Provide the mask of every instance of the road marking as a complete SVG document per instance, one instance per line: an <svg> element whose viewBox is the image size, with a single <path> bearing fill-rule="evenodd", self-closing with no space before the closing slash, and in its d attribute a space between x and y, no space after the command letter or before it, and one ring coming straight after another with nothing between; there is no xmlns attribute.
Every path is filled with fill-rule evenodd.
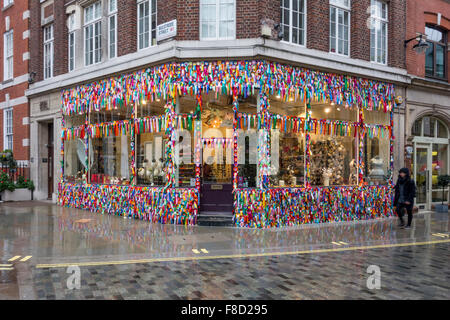
<svg viewBox="0 0 450 320"><path fill-rule="evenodd" d="M341 241L338 242L343 245L348 245L348 243Z"/></svg>
<svg viewBox="0 0 450 320"><path fill-rule="evenodd" d="M333 244L339 246L341 246L341 244L337 242L333 242L335 241L331 242Z"/></svg>
<svg viewBox="0 0 450 320"><path fill-rule="evenodd" d="M236 254L216 256L179 257L165 258L157 258L133 260L109 261L87 262L78 262L49 264L40 264L36 265L36 268L66 268L73 265L76 265L80 267L85 266L123 265L124 264L152 263L157 262L175 262L199 260L229 259L236 258L248 258L274 256L295 255L305 254L339 252L374 249L391 248L398 247L417 246L437 244L450 243L450 239L440 240L422 242L404 243L399 243L383 245L362 246L352 247L335 248L311 250L284 252L270 252L250 254Z"/></svg>
<svg viewBox="0 0 450 320"><path fill-rule="evenodd" d="M14 268L0 268L0 271L10 271L14 270Z"/></svg>
<svg viewBox="0 0 450 320"><path fill-rule="evenodd" d="M200 252L196 249L192 249L192 251L196 254L200 254Z"/></svg>
<svg viewBox="0 0 450 320"><path fill-rule="evenodd" d="M205 249L201 249L202 252L208 254L206 253L210 253Z"/></svg>
<svg viewBox="0 0 450 320"><path fill-rule="evenodd" d="M438 233L434 233L433 236L435 236L443 238L449 237L449 235L448 234Z"/></svg>
<svg viewBox="0 0 450 320"><path fill-rule="evenodd" d="M0 267L11 267L14 265L10 264L0 264Z"/></svg>
<svg viewBox="0 0 450 320"><path fill-rule="evenodd" d="M19 261L21 262L24 262L30 259L32 256L27 256L23 258Z"/></svg>
<svg viewBox="0 0 450 320"><path fill-rule="evenodd" d="M16 260L20 258L22 256L14 256L14 257L8 260L8 262L11 262Z"/></svg>

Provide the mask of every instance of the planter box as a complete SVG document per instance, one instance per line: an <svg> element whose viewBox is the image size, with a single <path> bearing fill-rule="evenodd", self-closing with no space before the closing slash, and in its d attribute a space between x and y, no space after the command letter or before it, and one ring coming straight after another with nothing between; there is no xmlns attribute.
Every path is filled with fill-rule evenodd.
<svg viewBox="0 0 450 320"><path fill-rule="evenodd" d="M7 190L1 193L1 200L4 201L28 201L32 200L32 191L27 189L16 189L16 190L12 192L8 191Z"/></svg>
<svg viewBox="0 0 450 320"><path fill-rule="evenodd" d="M448 206L447 204L441 205L443 204L436 204L435 207L435 211L441 213L447 213L449 209L448 210Z"/></svg>

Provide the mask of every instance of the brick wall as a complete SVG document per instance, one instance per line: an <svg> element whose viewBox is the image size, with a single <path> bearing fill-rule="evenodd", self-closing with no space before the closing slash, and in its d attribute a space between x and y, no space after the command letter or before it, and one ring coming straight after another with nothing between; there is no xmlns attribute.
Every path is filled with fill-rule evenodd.
<svg viewBox="0 0 450 320"><path fill-rule="evenodd" d="M29 10L28 1L14 1L14 4L9 8L0 11L0 35L2 35L0 50L0 78L2 83L5 87L0 91L0 102L5 103L8 94L10 102L15 99L24 99L26 89L28 88L27 75L29 67L29 60L24 56L29 50L29 38L24 38L24 32L30 30L29 18L24 18L24 12ZM17 160L29 160L29 146L23 146L23 139L29 139L29 124L23 124L23 119L29 117L29 103L23 103L9 106L13 109L13 149L14 155ZM3 67L4 56L3 43L3 35L6 31L6 17L9 17L10 23L10 30L13 30L13 76L17 82L17 77L26 78L22 82L9 87L10 82L5 80L3 76L4 72ZM3 134L4 130L3 121L4 109L0 109L0 148L2 151L5 147ZM1 5L3 8L3 1Z"/></svg>
<svg viewBox="0 0 450 320"><path fill-rule="evenodd" d="M177 40L199 40L199 21L200 17L199 6L199 0L178 0L177 3Z"/></svg>
<svg viewBox="0 0 450 320"><path fill-rule="evenodd" d="M329 0L313 0L315 1L308 0L307 3L307 48L315 49L328 52L329 50Z"/></svg>
<svg viewBox="0 0 450 320"><path fill-rule="evenodd" d="M450 2L446 0L430 0L425 2L419 1L407 1L407 6L406 13L408 17L406 27L406 35L405 39L409 39L415 37L417 32L424 34L426 24L435 25L437 24L437 14L441 12L441 28L447 31L447 42L450 42ZM411 41L406 48L406 66L409 73L421 77L425 77L425 55L420 55L414 52L412 48L416 41ZM447 80L450 84L450 51L447 51Z"/></svg>
<svg viewBox="0 0 450 320"><path fill-rule="evenodd" d="M64 4L67 0L54 0L54 13L55 11L54 19L55 17L54 24L54 76L60 75L68 72L68 39L67 16L65 12L65 8Z"/></svg>
<svg viewBox="0 0 450 320"><path fill-rule="evenodd" d="M411 0L391 0L389 3L389 14L388 57L388 62L389 66L400 68L406 68L405 59L405 55L404 42L406 35L406 22L409 18L406 14L406 1L411 2Z"/></svg>
<svg viewBox="0 0 450 320"><path fill-rule="evenodd" d="M131 53L136 52L137 48L137 5L136 1L122 0L117 0L118 10L118 33L117 31L118 39L118 56L122 56Z"/></svg>
<svg viewBox="0 0 450 320"><path fill-rule="evenodd" d="M43 56L43 45L42 47L43 36L41 24L41 12L40 5L39 1L30 1L30 54L31 58L30 65L30 72L36 72L35 81L39 81L43 80L43 68L42 64ZM55 34L62 31L54 29ZM55 56L56 60L59 58Z"/></svg>
<svg viewBox="0 0 450 320"><path fill-rule="evenodd" d="M367 26L367 22L370 17L370 13L368 13L368 8L370 7L371 1L369 0L359 0L357 1L352 1L351 21L350 48L350 57L352 58L370 61L370 30Z"/></svg>
<svg viewBox="0 0 450 320"><path fill-rule="evenodd" d="M251 38L258 37L260 32L260 25L261 25L258 6L259 5L263 6L265 4L259 4L260 1L254 0L241 0L236 2L236 38L239 39Z"/></svg>

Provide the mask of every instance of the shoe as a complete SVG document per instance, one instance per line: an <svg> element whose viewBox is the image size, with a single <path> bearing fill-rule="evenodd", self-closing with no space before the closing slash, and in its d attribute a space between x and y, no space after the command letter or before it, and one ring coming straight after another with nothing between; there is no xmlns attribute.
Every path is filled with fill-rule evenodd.
<svg viewBox="0 0 450 320"><path fill-rule="evenodd" d="M402 222L401 221L398 225L399 228L404 228L405 226L406 225Z"/></svg>
<svg viewBox="0 0 450 320"><path fill-rule="evenodd" d="M404 229L411 229L411 226L405 226Z"/></svg>

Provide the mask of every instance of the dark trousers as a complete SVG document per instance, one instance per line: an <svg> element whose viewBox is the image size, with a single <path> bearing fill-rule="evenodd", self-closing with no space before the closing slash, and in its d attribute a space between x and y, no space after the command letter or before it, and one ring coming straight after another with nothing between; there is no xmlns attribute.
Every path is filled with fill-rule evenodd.
<svg viewBox="0 0 450 320"><path fill-rule="evenodd" d="M404 224L404 218L403 220L404 213L406 210L408 217L408 219L407 226L411 226L411 224L413 216L412 212L413 206L412 204L408 205L401 203L403 204L398 204L397 209L397 214L399 218L401 223Z"/></svg>

